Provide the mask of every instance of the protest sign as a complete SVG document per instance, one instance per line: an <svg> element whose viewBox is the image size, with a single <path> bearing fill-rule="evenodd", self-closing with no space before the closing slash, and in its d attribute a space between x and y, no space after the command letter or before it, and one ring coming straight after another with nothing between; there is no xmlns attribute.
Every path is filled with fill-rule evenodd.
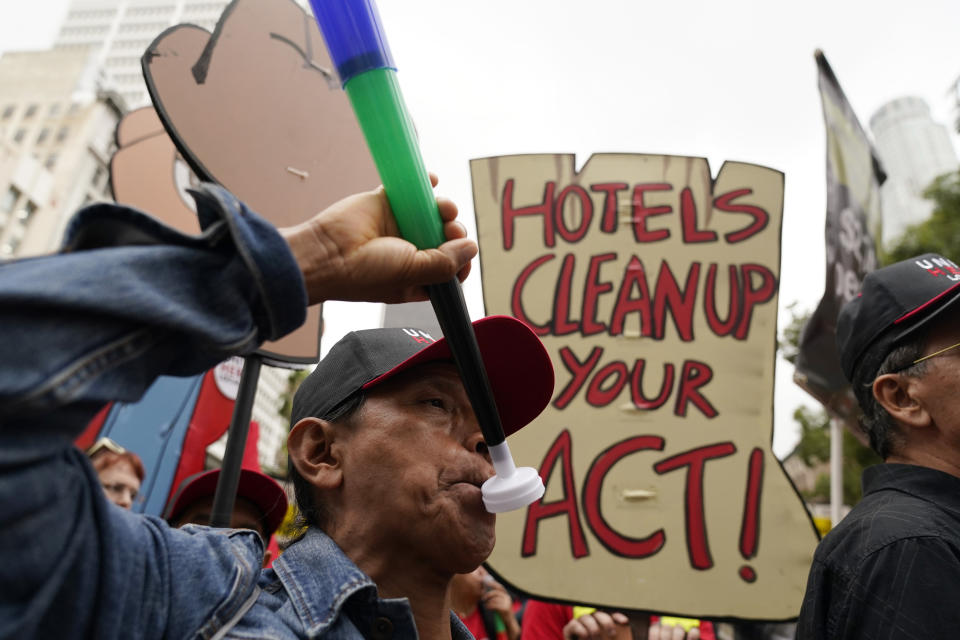
<svg viewBox="0 0 960 640"><path fill-rule="evenodd" d="M142 56L144 75L157 115L183 159L200 178L219 183L278 228L300 224L343 197L377 187L379 179L348 100L341 87L315 20L292 0L233 0L225 9L213 32L188 24L179 24L161 33ZM319 361L320 312L312 308L304 325L274 342L264 343L259 351L271 365L310 364Z"/></svg>
<svg viewBox="0 0 960 640"><path fill-rule="evenodd" d="M789 619L798 613L817 536L804 504L771 451L783 174L767 167L727 161L714 179L704 158L630 154L594 154L578 172L572 155L543 154L486 158L471 161L486 313L513 315L528 324L544 341L553 359L557 382L551 405L534 423L509 439L518 464L538 466L546 485L545 497L528 508L498 516L497 544L488 564L506 582L529 595L574 603L706 617Z"/></svg>

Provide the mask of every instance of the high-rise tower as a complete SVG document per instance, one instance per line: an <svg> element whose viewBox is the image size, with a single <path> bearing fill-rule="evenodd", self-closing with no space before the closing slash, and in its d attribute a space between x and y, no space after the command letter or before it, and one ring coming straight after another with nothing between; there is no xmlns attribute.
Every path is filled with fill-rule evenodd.
<svg viewBox="0 0 960 640"><path fill-rule="evenodd" d="M91 51L104 72L106 86L117 91L131 109L147 105L150 101L142 76L140 61L142 55L153 40L168 27L183 23L190 23L212 31L229 0L73 0L65 20L54 44L54 48Z"/></svg>
<svg viewBox="0 0 960 640"><path fill-rule="evenodd" d="M917 97L902 97L884 104L870 119L876 149L888 177L881 191L883 202L883 245L889 245L909 226L924 221L930 214L934 204L922 197L922 192L938 176L958 169L958 160L946 126L933 121L927 102Z"/></svg>

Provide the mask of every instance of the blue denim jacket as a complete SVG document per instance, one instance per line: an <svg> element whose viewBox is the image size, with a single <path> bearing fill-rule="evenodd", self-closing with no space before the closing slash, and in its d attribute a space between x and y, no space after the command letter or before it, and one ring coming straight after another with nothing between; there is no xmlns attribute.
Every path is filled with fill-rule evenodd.
<svg viewBox="0 0 960 640"><path fill-rule="evenodd" d="M394 599L378 599L375 584L350 561L335 543L321 531L310 529L304 537L293 545L274 562L273 569L262 572L259 582L260 595L255 604L225 638L323 638L331 640L343 640L360 637L381 640L392 638L417 638L413 615L406 598ZM451 630L453 640L473 638L457 616L451 612ZM269 636L264 634L265 628L270 630Z"/></svg>
<svg viewBox="0 0 960 640"><path fill-rule="evenodd" d="M0 263L0 595L0 638L219 638L356 637L390 630L380 618L388 618L397 637L415 635L409 609L403 601L377 601L374 586L324 534L313 531L261 575L262 544L256 533L192 527L171 530L161 519L133 514L107 502L88 459L71 443L105 401L136 401L158 375L194 375L232 355L249 353L264 341L278 338L303 323L307 299L301 274L287 246L276 230L225 190L209 185L195 195L203 234L185 236L130 208L99 204L80 211L68 227L62 255ZM470 635L455 623L454 637Z"/></svg>

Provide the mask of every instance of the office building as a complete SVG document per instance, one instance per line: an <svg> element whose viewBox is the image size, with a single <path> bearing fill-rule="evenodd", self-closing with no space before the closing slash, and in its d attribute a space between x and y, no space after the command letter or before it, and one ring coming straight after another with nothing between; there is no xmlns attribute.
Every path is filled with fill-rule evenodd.
<svg viewBox="0 0 960 640"><path fill-rule="evenodd" d="M875 147L888 177L881 189L883 204L883 244L888 247L909 226L926 220L932 211L934 203L921 197L923 192L937 176L958 169L958 160L947 127L933 120L928 106L924 100L914 97L902 97L884 104L869 120L875 143Z"/></svg>
<svg viewBox="0 0 960 640"><path fill-rule="evenodd" d="M289 378L292 370L264 365L261 368L250 421L258 422L259 428L258 457L261 468L267 472L285 474L287 465L285 443L290 426L288 420L279 413L288 388ZM223 458L227 439L226 434L208 447L208 457L218 465Z"/></svg>
<svg viewBox="0 0 960 640"><path fill-rule="evenodd" d="M0 57L0 259L52 252L58 245L67 220L78 209L91 202L110 199L108 167L114 148L114 131L124 109L122 98L103 90L95 63L86 52L53 51L9 52Z"/></svg>
<svg viewBox="0 0 960 640"><path fill-rule="evenodd" d="M102 69L108 86L121 94L130 109L148 105L150 100L142 75L140 59L153 40L168 27L183 23L195 24L212 32L228 2L227 0L73 0L54 44L57 49L91 52Z"/></svg>

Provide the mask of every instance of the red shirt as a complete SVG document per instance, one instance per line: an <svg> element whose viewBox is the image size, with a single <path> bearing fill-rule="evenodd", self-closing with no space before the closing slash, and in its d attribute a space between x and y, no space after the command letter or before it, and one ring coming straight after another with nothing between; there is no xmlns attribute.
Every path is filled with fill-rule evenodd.
<svg viewBox="0 0 960 640"><path fill-rule="evenodd" d="M531 599L527 601L524 611L521 628L521 640L559 640L563 638L562 629L573 617L573 606L549 603Z"/></svg>
<svg viewBox="0 0 960 640"><path fill-rule="evenodd" d="M529 599L524 610L521 633L521 640L562 640L563 636L562 630L567 623L573 619L573 606L545 602ZM716 640L712 623L708 621L700 621L701 640ZM652 622L657 620L657 616L651 616Z"/></svg>
<svg viewBox="0 0 960 640"><path fill-rule="evenodd" d="M483 622L483 618L479 606L473 612L467 616L458 616L476 640L508 640L505 626L499 615L494 612L493 617L495 619L496 633L496 638L489 638Z"/></svg>

